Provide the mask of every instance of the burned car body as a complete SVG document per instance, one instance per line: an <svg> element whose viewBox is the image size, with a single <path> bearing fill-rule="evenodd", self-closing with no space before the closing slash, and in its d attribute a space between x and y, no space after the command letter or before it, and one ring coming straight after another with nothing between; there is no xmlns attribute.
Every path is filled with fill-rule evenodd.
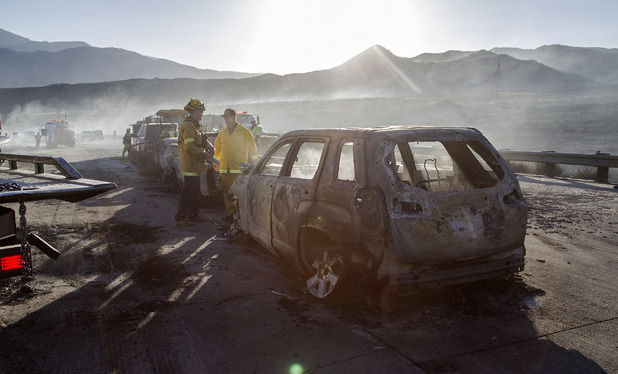
<svg viewBox="0 0 618 374"><path fill-rule="evenodd" d="M135 127L131 140L132 141L131 148L129 152L129 159L134 164L141 175L157 175L160 171L157 157L159 154L162 140L170 137L170 132L173 131L173 123L142 123Z"/></svg>
<svg viewBox="0 0 618 374"><path fill-rule="evenodd" d="M157 176L162 180L174 185L177 189L181 189L183 178L180 171L180 165L178 145L178 137L162 139L156 143L155 161L159 168ZM200 174L200 191L202 199L206 200L211 199L220 200L221 194L218 184L218 173L211 163L207 163L205 171ZM210 154L214 154L214 149L209 140L216 136L216 133L202 133L203 144Z"/></svg>
<svg viewBox="0 0 618 374"><path fill-rule="evenodd" d="M240 228L275 255L294 265L308 277L306 284L312 294L321 298L329 295L350 267L367 270L378 280L387 280L389 293L410 294L424 288L445 286L507 276L524 269L526 208L516 176L498 152L479 131L468 128L401 127L373 128L298 130L283 135L248 174L238 178L231 191L237 196Z"/></svg>

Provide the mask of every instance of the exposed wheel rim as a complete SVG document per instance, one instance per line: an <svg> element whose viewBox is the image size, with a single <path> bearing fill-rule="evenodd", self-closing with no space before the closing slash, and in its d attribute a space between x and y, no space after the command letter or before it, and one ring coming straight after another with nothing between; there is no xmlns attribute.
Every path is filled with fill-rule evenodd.
<svg viewBox="0 0 618 374"><path fill-rule="evenodd" d="M310 293L317 298L324 298L333 292L336 286L340 282L344 267L344 263L343 258L339 254L332 252L324 251L321 259L316 259L312 266L316 271L313 276L306 280L306 285Z"/></svg>
<svg viewBox="0 0 618 374"><path fill-rule="evenodd" d="M228 238L232 239L236 239L241 234L240 221L240 216L238 211L233 214L233 220L230 226L226 232Z"/></svg>

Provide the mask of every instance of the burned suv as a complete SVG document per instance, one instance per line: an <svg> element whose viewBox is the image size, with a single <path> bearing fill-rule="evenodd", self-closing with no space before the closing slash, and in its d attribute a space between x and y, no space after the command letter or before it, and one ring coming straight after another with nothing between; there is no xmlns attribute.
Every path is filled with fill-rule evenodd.
<svg viewBox="0 0 618 374"><path fill-rule="evenodd" d="M525 253L526 207L516 176L499 153L479 131L469 128L399 127L296 130L283 135L247 174L238 178L232 189L238 200L240 229L275 255L293 265L306 276L306 286L312 295L323 298L331 294L351 268L366 270L377 280L387 281L387 292L405 295L427 288L447 286L494 278L502 278L523 270Z"/></svg>

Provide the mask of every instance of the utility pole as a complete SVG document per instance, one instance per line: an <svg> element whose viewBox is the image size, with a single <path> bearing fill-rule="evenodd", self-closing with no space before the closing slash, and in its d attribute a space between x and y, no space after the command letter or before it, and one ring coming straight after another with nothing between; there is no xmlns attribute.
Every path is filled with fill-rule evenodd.
<svg viewBox="0 0 618 374"><path fill-rule="evenodd" d="M494 96L495 99L497 100L499 92L503 91L501 67L500 60L498 56L497 68L494 74L492 84L491 91Z"/></svg>

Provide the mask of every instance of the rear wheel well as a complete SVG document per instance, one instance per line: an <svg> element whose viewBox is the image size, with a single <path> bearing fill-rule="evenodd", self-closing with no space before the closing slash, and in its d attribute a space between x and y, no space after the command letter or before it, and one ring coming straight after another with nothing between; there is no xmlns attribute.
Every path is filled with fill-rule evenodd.
<svg viewBox="0 0 618 374"><path fill-rule="evenodd" d="M325 250L330 250L342 252L342 246L334 241L323 231L312 228L303 228L300 233L298 241L298 257L300 266L304 272L311 272L313 263L321 254Z"/></svg>

